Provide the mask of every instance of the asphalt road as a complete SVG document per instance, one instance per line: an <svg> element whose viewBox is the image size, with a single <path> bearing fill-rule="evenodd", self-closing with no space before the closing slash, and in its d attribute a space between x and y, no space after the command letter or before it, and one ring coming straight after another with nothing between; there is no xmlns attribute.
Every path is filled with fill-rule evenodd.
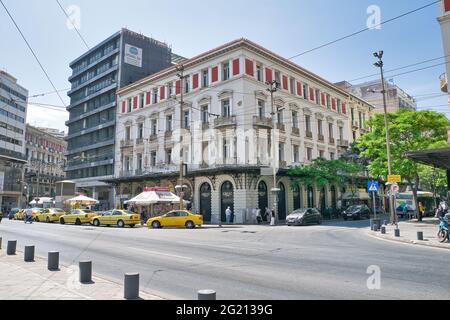
<svg viewBox="0 0 450 320"><path fill-rule="evenodd" d="M216 289L218 299L427 299L450 299L449 250L415 246L371 238L366 232L368 221L335 222L327 225L302 227L234 226L219 228L215 226L192 230L178 229L150 230L146 228L125 229L36 223L31 224L3 219L0 225L0 236L5 250L7 240L18 239L18 249L22 250L26 244L35 244L37 255L46 256L48 251L60 251L61 264L69 266L85 259L93 260L93 273L121 283L125 272L139 272L141 276L141 290L170 299L196 299L196 292L200 289ZM368 266L378 266L380 270L380 289L368 289Z"/></svg>

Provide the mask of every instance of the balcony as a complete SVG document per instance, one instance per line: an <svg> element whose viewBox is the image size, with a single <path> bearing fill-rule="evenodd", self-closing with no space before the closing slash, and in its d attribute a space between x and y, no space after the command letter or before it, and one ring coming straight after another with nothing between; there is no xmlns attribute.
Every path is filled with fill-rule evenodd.
<svg viewBox="0 0 450 320"><path fill-rule="evenodd" d="M165 138L169 138L172 137L172 131L171 130L167 130L166 132L165 130Z"/></svg>
<svg viewBox="0 0 450 320"><path fill-rule="evenodd" d="M287 166L287 162L284 160L280 160L279 163L279 167L282 168L286 168Z"/></svg>
<svg viewBox="0 0 450 320"><path fill-rule="evenodd" d="M144 144L144 139L142 138L137 138L136 141L136 145L140 145Z"/></svg>
<svg viewBox="0 0 450 320"><path fill-rule="evenodd" d="M445 93L448 93L448 81L446 73L443 74L439 77L440 81L440 83L441 91Z"/></svg>
<svg viewBox="0 0 450 320"><path fill-rule="evenodd" d="M277 129L283 132L285 132L285 125L280 123L277 123L276 126Z"/></svg>
<svg viewBox="0 0 450 320"><path fill-rule="evenodd" d="M334 146L335 144L335 139L333 137L329 137L329 144Z"/></svg>
<svg viewBox="0 0 450 320"><path fill-rule="evenodd" d="M228 117L220 117L214 120L214 127L217 129L226 127L231 126L235 126L237 125L236 116L232 116Z"/></svg>
<svg viewBox="0 0 450 320"><path fill-rule="evenodd" d="M324 142L324 135L322 134L318 134L318 141L323 142Z"/></svg>
<svg viewBox="0 0 450 320"><path fill-rule="evenodd" d="M306 131L305 134L306 138L312 139L313 135L311 131Z"/></svg>
<svg viewBox="0 0 450 320"><path fill-rule="evenodd" d="M124 148L133 147L133 140L121 140L120 145L121 148Z"/></svg>
<svg viewBox="0 0 450 320"><path fill-rule="evenodd" d="M352 121L352 129L357 130L359 127L359 125L357 121Z"/></svg>
<svg viewBox="0 0 450 320"><path fill-rule="evenodd" d="M210 127L208 122L204 123L202 123L202 130L206 130L210 128L208 127Z"/></svg>
<svg viewBox="0 0 450 320"><path fill-rule="evenodd" d="M120 172L120 177L130 177L134 176L134 171L132 170L123 170L121 171Z"/></svg>
<svg viewBox="0 0 450 320"><path fill-rule="evenodd" d="M300 135L300 131L299 128L297 128L293 127L292 130L292 134L295 135L299 136Z"/></svg>
<svg viewBox="0 0 450 320"><path fill-rule="evenodd" d="M338 146L346 148L350 147L349 146L349 142L348 140L338 139Z"/></svg>
<svg viewBox="0 0 450 320"><path fill-rule="evenodd" d="M271 129L273 126L272 120L271 118L255 116L253 118L253 125L255 126L267 128Z"/></svg>
<svg viewBox="0 0 450 320"><path fill-rule="evenodd" d="M149 141L156 141L157 139L157 134L153 134L149 137Z"/></svg>

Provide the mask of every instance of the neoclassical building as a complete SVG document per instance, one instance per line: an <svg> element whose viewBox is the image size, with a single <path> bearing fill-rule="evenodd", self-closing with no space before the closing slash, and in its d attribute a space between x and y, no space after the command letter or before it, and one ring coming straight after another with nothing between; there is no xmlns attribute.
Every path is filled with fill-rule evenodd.
<svg viewBox="0 0 450 320"><path fill-rule="evenodd" d="M154 186L174 188L179 184L179 167L181 156L186 168L183 184L187 186L184 197L192 202L193 210L203 214L205 221L217 222L225 219L225 210L229 205L236 215L236 222L250 219L249 213L254 207L264 208L273 206L273 166L276 170L276 186L279 190L279 219L283 220L294 208L310 206L321 207L335 207L341 191L335 186L325 187L326 198L319 199L320 190L313 186L303 186L297 190L291 187L292 182L286 173L290 166L309 163L317 157L335 159L348 148L351 137L349 121L348 93L315 74L246 39L238 39L183 62L184 70L182 74L173 66L118 90L118 102L115 151L115 178L106 181L114 186L116 206L138 194L146 187ZM266 83L276 79L280 86L273 96L273 113L271 96ZM184 102L181 109L181 95Z"/></svg>

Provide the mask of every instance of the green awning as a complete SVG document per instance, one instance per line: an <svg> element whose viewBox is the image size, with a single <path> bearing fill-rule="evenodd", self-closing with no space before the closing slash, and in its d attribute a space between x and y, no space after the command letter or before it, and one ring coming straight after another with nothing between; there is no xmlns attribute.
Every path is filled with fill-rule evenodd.
<svg viewBox="0 0 450 320"><path fill-rule="evenodd" d="M439 168L450 170L450 146L449 148L445 148L425 150L405 153L405 156L411 159L418 161L418 162Z"/></svg>

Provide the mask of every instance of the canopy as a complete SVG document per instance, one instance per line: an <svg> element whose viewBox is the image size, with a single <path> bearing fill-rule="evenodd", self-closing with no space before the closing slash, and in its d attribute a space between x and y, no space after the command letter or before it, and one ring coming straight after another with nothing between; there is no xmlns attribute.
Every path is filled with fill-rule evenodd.
<svg viewBox="0 0 450 320"><path fill-rule="evenodd" d="M46 203L53 202L54 199L49 197L44 197L40 198L36 198L32 200L29 204L31 205L42 204Z"/></svg>
<svg viewBox="0 0 450 320"><path fill-rule="evenodd" d="M145 206L160 203L180 203L180 198L176 195L166 189L149 188L137 196L125 202L128 204Z"/></svg>
<svg viewBox="0 0 450 320"><path fill-rule="evenodd" d="M66 204L72 205L79 204L90 205L100 203L95 199L91 198L81 195L74 198L69 199L64 202Z"/></svg>

